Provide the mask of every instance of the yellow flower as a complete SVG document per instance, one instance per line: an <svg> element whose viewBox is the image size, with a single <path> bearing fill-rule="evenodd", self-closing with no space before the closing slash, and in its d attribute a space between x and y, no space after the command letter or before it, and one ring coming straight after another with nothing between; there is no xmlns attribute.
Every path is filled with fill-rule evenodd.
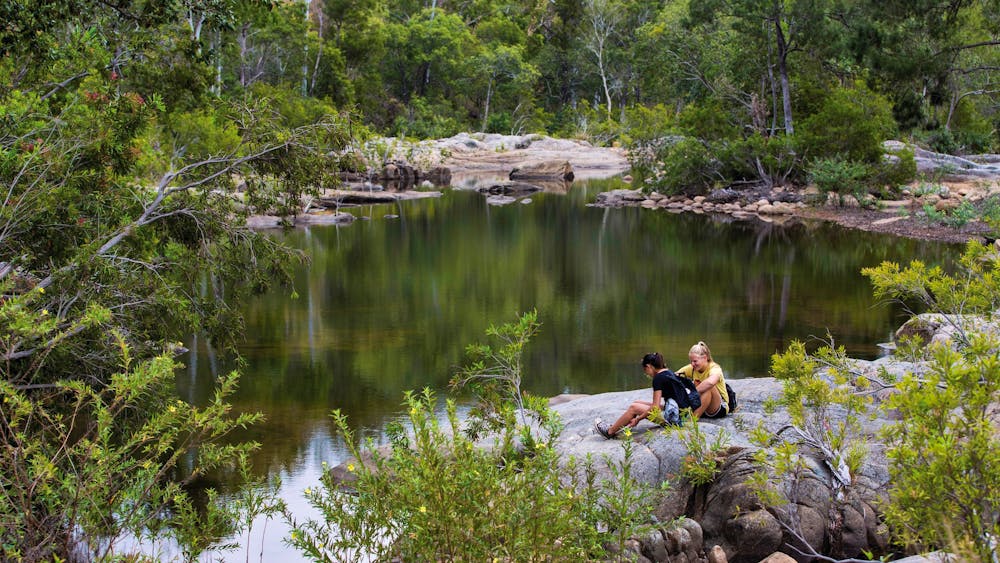
<svg viewBox="0 0 1000 563"><path fill-rule="evenodd" d="M43 316L47 316L48 314L48 313L47 309L43 309L41 312L42 317Z"/></svg>
<svg viewBox="0 0 1000 563"><path fill-rule="evenodd" d="M311 488L307 487L308 488L305 488L304 492L306 495L310 495L311 493Z"/></svg>
<svg viewBox="0 0 1000 563"><path fill-rule="evenodd" d="M45 291L44 287L39 287L38 290L40 294L44 294L45 292Z"/></svg>
<svg viewBox="0 0 1000 563"><path fill-rule="evenodd" d="M350 472L354 472L355 470L355 466L352 464L348 464L347 469Z"/></svg>
<svg viewBox="0 0 1000 563"><path fill-rule="evenodd" d="M626 428L624 432L624 433L626 437L631 437L632 433L630 428Z"/></svg>
<svg viewBox="0 0 1000 563"><path fill-rule="evenodd" d="M422 513L426 513L427 510L425 506L420 506L419 511Z"/></svg>

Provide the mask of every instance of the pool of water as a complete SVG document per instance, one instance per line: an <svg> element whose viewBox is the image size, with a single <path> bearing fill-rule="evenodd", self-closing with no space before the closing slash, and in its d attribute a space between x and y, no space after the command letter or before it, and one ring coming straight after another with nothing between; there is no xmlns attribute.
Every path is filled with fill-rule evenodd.
<svg viewBox="0 0 1000 563"><path fill-rule="evenodd" d="M612 180L575 183L567 193L535 193L529 202L490 207L483 196L470 190L450 190L439 198L349 209L362 219L350 225L303 228L273 235L308 253L310 262L295 273L295 298L286 290L263 296L245 306L247 340L240 350L246 362L240 389L232 401L239 410L264 412L267 420L241 436L263 444L253 463L259 474L282 476L281 495L297 513L310 514L301 491L318 483L323 461L334 466L345 458L343 443L336 437L328 414L339 407L363 434L378 437L385 424L398 416L404 391L430 387L443 396L468 344L483 340L487 326L514 320L522 311L536 309L542 326L525 356L524 388L533 394L596 393L645 387L648 383L638 364L642 354L659 350L674 369L684 364L689 346L704 339L729 378L766 377L771 356L796 339L815 345L828 333L854 357L873 358L904 318L900 309L876 303L861 268L889 260L906 263L913 259L946 266L958 250L955 246L853 232L828 224L801 224L783 227L755 221L636 208L606 209L588 206L596 193L617 187ZM178 390L182 398L199 403L211 392L215 376L235 366L200 339L192 337L185 369L178 373ZM258 522L238 550L223 557L232 560L297 560L299 555L283 546L284 524Z"/></svg>

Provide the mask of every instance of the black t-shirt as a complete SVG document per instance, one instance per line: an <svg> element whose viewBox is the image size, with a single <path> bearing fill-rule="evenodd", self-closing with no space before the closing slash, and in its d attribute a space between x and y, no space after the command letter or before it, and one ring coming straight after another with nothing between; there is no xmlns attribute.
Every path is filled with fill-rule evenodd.
<svg viewBox="0 0 1000 563"><path fill-rule="evenodd" d="M697 398L697 391L692 381L688 379L678 376L670 370L666 368L654 374L652 381L653 391L660 390L664 401L669 398L673 398L680 408L696 408L699 404L692 404L692 394Z"/></svg>
<svg viewBox="0 0 1000 563"><path fill-rule="evenodd" d="M674 380L670 377L676 375L670 370L666 368L657 372L652 379L652 387L654 391L660 390L664 401L669 398L675 398L675 393Z"/></svg>

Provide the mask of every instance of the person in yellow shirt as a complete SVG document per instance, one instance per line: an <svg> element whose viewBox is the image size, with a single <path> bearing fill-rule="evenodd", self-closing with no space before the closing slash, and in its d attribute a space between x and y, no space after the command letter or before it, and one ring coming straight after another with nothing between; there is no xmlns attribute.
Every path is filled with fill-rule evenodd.
<svg viewBox="0 0 1000 563"><path fill-rule="evenodd" d="M702 341L700 341L689 350L689 364L676 371L678 375L689 378L696 384L697 390L701 398L701 406L693 411L694 416L706 418L724 418L728 413L728 406L729 400L722 368L713 361L709 347Z"/></svg>

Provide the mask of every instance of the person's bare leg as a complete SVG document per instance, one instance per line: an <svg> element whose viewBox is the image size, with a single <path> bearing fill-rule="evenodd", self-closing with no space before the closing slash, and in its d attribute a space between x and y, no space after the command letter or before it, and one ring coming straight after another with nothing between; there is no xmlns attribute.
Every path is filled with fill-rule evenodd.
<svg viewBox="0 0 1000 563"><path fill-rule="evenodd" d="M693 411L693 413L696 417L700 417L703 413L708 412L714 413L717 412L721 405L721 396L717 388L713 386L713 387L704 393L700 393L701 401L701 406Z"/></svg>
<svg viewBox="0 0 1000 563"><path fill-rule="evenodd" d="M649 402L643 401L634 401L626 410L611 426L608 430L612 435L625 426L630 425L634 419L645 417L650 411L653 405Z"/></svg>

